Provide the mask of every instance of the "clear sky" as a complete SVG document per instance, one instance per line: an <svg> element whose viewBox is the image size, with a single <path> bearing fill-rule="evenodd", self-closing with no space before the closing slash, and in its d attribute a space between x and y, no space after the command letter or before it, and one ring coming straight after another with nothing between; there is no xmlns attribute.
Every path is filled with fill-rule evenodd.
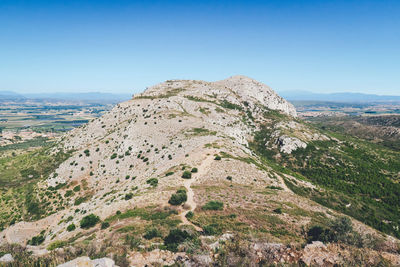
<svg viewBox="0 0 400 267"><path fill-rule="evenodd" d="M313 1L309 0L243 1L227 0L211 1L117 1L84 1L34 0L30 1L0 0L0 90L11 90L17 92L73 92L94 91L132 93L142 91L145 87L169 79L184 79L219 80L235 74L243 74L264 82L277 91L294 90L306 90L316 92L357 92L400 95L400 1L375 0Z"/></svg>

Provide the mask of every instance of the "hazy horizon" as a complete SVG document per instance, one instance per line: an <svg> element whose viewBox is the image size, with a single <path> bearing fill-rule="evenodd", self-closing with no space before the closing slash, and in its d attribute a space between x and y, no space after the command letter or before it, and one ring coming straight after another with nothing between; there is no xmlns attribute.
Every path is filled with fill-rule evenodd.
<svg viewBox="0 0 400 267"><path fill-rule="evenodd" d="M88 90L83 90L78 92L64 91L51 91L53 92L37 91L30 92L24 91L20 92L11 90L0 90L0 94L3 92L10 92L22 95L39 95L44 94L42 95L49 94L103 94L126 95L130 95L142 92L147 88L143 88L143 90L137 90L130 92L120 92L110 91ZM284 93L289 94L293 93L294 94L308 93L313 94L323 94L327 95L336 94L363 94L367 95L388 96L400 96L400 93L390 94L370 93L366 93L354 91L347 91L325 92L319 92L308 90L282 90L271 88L279 94L283 94Z"/></svg>

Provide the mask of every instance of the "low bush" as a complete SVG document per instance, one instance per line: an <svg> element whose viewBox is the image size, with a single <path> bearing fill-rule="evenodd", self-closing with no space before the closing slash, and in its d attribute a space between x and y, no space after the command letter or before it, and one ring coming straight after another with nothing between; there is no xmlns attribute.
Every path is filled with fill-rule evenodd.
<svg viewBox="0 0 400 267"><path fill-rule="evenodd" d="M57 248L61 248L67 245L67 242L59 240L55 241L49 244L49 247L48 245L47 250L51 251Z"/></svg>
<svg viewBox="0 0 400 267"><path fill-rule="evenodd" d="M143 237L146 239L150 240L151 239L158 237L162 237L162 235L160 231L156 228L149 228L151 229L147 229L147 230Z"/></svg>
<svg viewBox="0 0 400 267"><path fill-rule="evenodd" d="M87 229L92 227L96 225L100 220L100 218L94 214L90 214L82 218L82 220L80 222L80 227L84 229Z"/></svg>
<svg viewBox="0 0 400 267"><path fill-rule="evenodd" d="M101 225L101 229L105 229L109 227L110 226L109 222L102 222Z"/></svg>
<svg viewBox="0 0 400 267"><path fill-rule="evenodd" d="M283 188L278 186L267 186L268 189L279 190L283 190Z"/></svg>
<svg viewBox="0 0 400 267"><path fill-rule="evenodd" d="M338 241L346 243L352 243L353 237L354 233L351 220L347 217L339 217L329 222L326 227L318 226L314 226L309 229L307 233L307 238L308 242L316 241L320 241L325 243L334 242L338 242Z"/></svg>
<svg viewBox="0 0 400 267"><path fill-rule="evenodd" d="M76 228L75 224L71 223L73 224L68 225L66 229L68 229L66 230L70 232L75 230Z"/></svg>
<svg viewBox="0 0 400 267"><path fill-rule="evenodd" d="M133 195L133 193L129 193L125 195L125 200L129 200L132 199Z"/></svg>
<svg viewBox="0 0 400 267"><path fill-rule="evenodd" d="M187 195L185 190L181 189L176 192L176 193L171 195L171 197L169 201L169 204L174 205L180 205L185 202L187 201Z"/></svg>
<svg viewBox="0 0 400 267"><path fill-rule="evenodd" d="M206 203L202 208L204 210L223 210L223 203L218 201L210 201Z"/></svg>
<svg viewBox="0 0 400 267"><path fill-rule="evenodd" d="M191 211L190 211L184 216L188 219L190 219L194 217L194 213Z"/></svg>
<svg viewBox="0 0 400 267"><path fill-rule="evenodd" d="M195 168L192 168L191 172L193 173L197 173L198 172L198 168L194 167Z"/></svg>
<svg viewBox="0 0 400 267"><path fill-rule="evenodd" d="M190 171L184 171L182 175L182 178L186 179L190 179L192 175Z"/></svg>
<svg viewBox="0 0 400 267"><path fill-rule="evenodd" d="M274 212L278 214L282 214L283 213L282 208L277 208L273 210Z"/></svg>
<svg viewBox="0 0 400 267"><path fill-rule="evenodd" d="M75 192L79 192L81 189L80 185L78 185L74 187L73 190Z"/></svg>
<svg viewBox="0 0 400 267"><path fill-rule="evenodd" d="M215 156L214 160L221 160L221 156L217 155L218 156Z"/></svg>
<svg viewBox="0 0 400 267"><path fill-rule="evenodd" d="M66 196L66 198L71 196L75 194L74 193L72 190L67 190L64 196L65 198Z"/></svg>
<svg viewBox="0 0 400 267"><path fill-rule="evenodd" d="M146 183L152 185L150 186L156 187L158 184L158 179L156 178L151 178L147 180Z"/></svg>
<svg viewBox="0 0 400 267"><path fill-rule="evenodd" d="M33 246L37 246L43 243L45 239L43 235L42 234L32 237L32 239L28 241L28 244Z"/></svg>
<svg viewBox="0 0 400 267"><path fill-rule="evenodd" d="M169 233L164 239L164 244L168 250L175 252L176 252L179 245L180 244L187 240L189 240L193 238L187 231L178 229L172 229Z"/></svg>
<svg viewBox="0 0 400 267"><path fill-rule="evenodd" d="M218 224L210 224L203 227L203 229L205 234L208 235L217 235L221 233L222 231L218 228L220 228Z"/></svg>

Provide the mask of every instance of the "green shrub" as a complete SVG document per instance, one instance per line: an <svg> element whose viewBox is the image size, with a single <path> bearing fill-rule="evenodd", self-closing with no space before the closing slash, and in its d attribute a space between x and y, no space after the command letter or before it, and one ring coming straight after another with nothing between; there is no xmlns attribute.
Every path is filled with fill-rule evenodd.
<svg viewBox="0 0 400 267"><path fill-rule="evenodd" d="M216 235L221 233L221 229L220 231L218 224L209 224L211 225L207 225L203 227L204 233L207 235Z"/></svg>
<svg viewBox="0 0 400 267"><path fill-rule="evenodd" d="M218 201L210 201L206 203L202 208L204 210L223 210L223 203Z"/></svg>
<svg viewBox="0 0 400 267"><path fill-rule="evenodd" d="M75 224L71 223L73 224L68 225L66 229L68 229L66 230L70 232L75 230L76 228Z"/></svg>
<svg viewBox="0 0 400 267"><path fill-rule="evenodd" d="M188 219L190 219L194 217L194 213L191 211L190 211L184 216Z"/></svg>
<svg viewBox="0 0 400 267"><path fill-rule="evenodd" d="M282 214L283 213L282 208L277 208L273 210L274 212L278 214Z"/></svg>
<svg viewBox="0 0 400 267"><path fill-rule="evenodd" d="M125 200L129 200L132 199L133 195L133 193L129 193L125 195Z"/></svg>
<svg viewBox="0 0 400 267"><path fill-rule="evenodd" d="M65 198L66 196L66 198L71 196L75 193L71 190L67 190L64 196Z"/></svg>
<svg viewBox="0 0 400 267"><path fill-rule="evenodd" d="M175 173L171 171L169 172L168 172L164 175L166 176L170 176L174 174Z"/></svg>
<svg viewBox="0 0 400 267"><path fill-rule="evenodd" d="M232 181L232 176L227 176L226 178L227 180Z"/></svg>
<svg viewBox="0 0 400 267"><path fill-rule="evenodd" d="M84 229L87 229L96 225L100 220L101 219L97 216L93 214L91 214L82 218L82 220L80 222L80 227Z"/></svg>
<svg viewBox="0 0 400 267"><path fill-rule="evenodd" d="M185 190L181 189L176 192L176 193L171 195L171 197L169 201L169 204L174 205L179 205L187 201L187 195Z"/></svg>
<svg viewBox="0 0 400 267"><path fill-rule="evenodd" d="M189 240L193 238L187 231L178 229L172 229L168 235L164 238L164 244L168 250L175 252L177 251L177 248L179 244L187 240Z"/></svg>
<svg viewBox="0 0 400 267"><path fill-rule="evenodd" d="M156 187L158 184L158 179L156 178L151 178L147 180L146 183L152 185L150 186Z"/></svg>
<svg viewBox="0 0 400 267"><path fill-rule="evenodd" d="M307 238L308 242L317 241L321 241L325 243L336 242L340 241L346 243L351 243L354 235L353 229L351 221L348 217L341 217L333 220L328 223L326 227L318 226L314 226L309 229L307 233Z"/></svg>
<svg viewBox="0 0 400 267"><path fill-rule="evenodd" d="M214 160L221 160L221 156L217 155L218 156L215 156Z"/></svg>
<svg viewBox="0 0 400 267"><path fill-rule="evenodd" d="M151 228L147 230L143 237L146 239L150 240L151 239L158 237L162 237L162 235L160 231L156 228Z"/></svg>
<svg viewBox="0 0 400 267"><path fill-rule="evenodd" d="M65 246L66 244L67 246L67 242L59 240L55 241L49 244L49 247L48 245L47 250L51 251L57 248L60 248Z"/></svg>
<svg viewBox="0 0 400 267"><path fill-rule="evenodd" d="M194 167L195 168L192 168L191 172L193 173L197 173L198 172L198 168Z"/></svg>
<svg viewBox="0 0 400 267"><path fill-rule="evenodd" d="M110 158L111 159L115 159L117 157L117 153L113 153Z"/></svg>
<svg viewBox="0 0 400 267"><path fill-rule="evenodd" d="M283 190L283 188L278 186L267 186L268 189L279 190Z"/></svg>
<svg viewBox="0 0 400 267"><path fill-rule="evenodd" d="M190 171L184 171L182 175L182 178L186 179L190 179L192 174L191 173Z"/></svg>
<svg viewBox="0 0 400 267"><path fill-rule="evenodd" d="M74 187L73 190L75 192L79 192L81 189L80 185L78 185Z"/></svg>
<svg viewBox="0 0 400 267"><path fill-rule="evenodd" d="M105 229L109 227L110 226L109 222L102 222L101 225L101 229Z"/></svg>
<svg viewBox="0 0 400 267"><path fill-rule="evenodd" d="M28 241L28 244L33 246L37 246L43 243L45 239L43 235L42 234L32 237L32 239Z"/></svg>
<svg viewBox="0 0 400 267"><path fill-rule="evenodd" d="M74 204L76 206L77 206L84 202L88 200L88 198L86 197L79 197L75 199Z"/></svg>

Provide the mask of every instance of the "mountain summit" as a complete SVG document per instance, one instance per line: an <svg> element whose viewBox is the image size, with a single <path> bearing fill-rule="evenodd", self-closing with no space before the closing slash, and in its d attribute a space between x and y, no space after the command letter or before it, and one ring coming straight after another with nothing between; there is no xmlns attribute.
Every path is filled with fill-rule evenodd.
<svg viewBox="0 0 400 267"><path fill-rule="evenodd" d="M1 200L0 223L5 227L0 236L0 243L30 244L29 249L38 256L60 247L55 254L64 259L84 254L89 256L116 255L121 266L170 265L176 262L190 266L208 266L213 263L222 266L257 266L261 261L269 264L305 262L310 265L339 264L354 265L353 257L367 258L372 263L379 263L380 257L399 263L400 258L394 251L398 239L386 236L369 226L398 237L398 213L387 204L400 202L390 190L396 191L397 185L389 181L396 174L386 162L397 164L398 156L387 153L369 154L376 149L365 150L366 145L355 140L349 141L314 128L297 118L295 108L266 85L244 76L234 76L221 81L169 80L151 87L127 101L117 105L105 115L67 133L51 147L38 153L52 154L53 164L42 172L40 166L21 166L21 177L27 179L36 178L38 182L27 191L20 189L5 194ZM380 191L374 191L373 182L376 178L386 185L388 196L369 206L371 199L377 199ZM365 160L372 160L386 170L381 172L366 173ZM391 218L392 228L384 225L379 221ZM341 170L345 168L348 175L343 178ZM360 197L352 192L363 191ZM343 217L343 212L354 218ZM382 160L376 155L386 155ZM368 215L374 212L374 220Z"/></svg>
<svg viewBox="0 0 400 267"><path fill-rule="evenodd" d="M239 105L241 102L250 104L252 107L259 105L266 107L273 110L278 110L283 112L288 115L296 117L296 111L292 104L289 103L282 98L268 86L248 77L240 75L238 75L216 82L210 82L191 80L170 80L160 84L150 87L143 93L138 96L143 97L154 97L162 95L167 96L187 96L211 98L222 101L226 100Z"/></svg>

